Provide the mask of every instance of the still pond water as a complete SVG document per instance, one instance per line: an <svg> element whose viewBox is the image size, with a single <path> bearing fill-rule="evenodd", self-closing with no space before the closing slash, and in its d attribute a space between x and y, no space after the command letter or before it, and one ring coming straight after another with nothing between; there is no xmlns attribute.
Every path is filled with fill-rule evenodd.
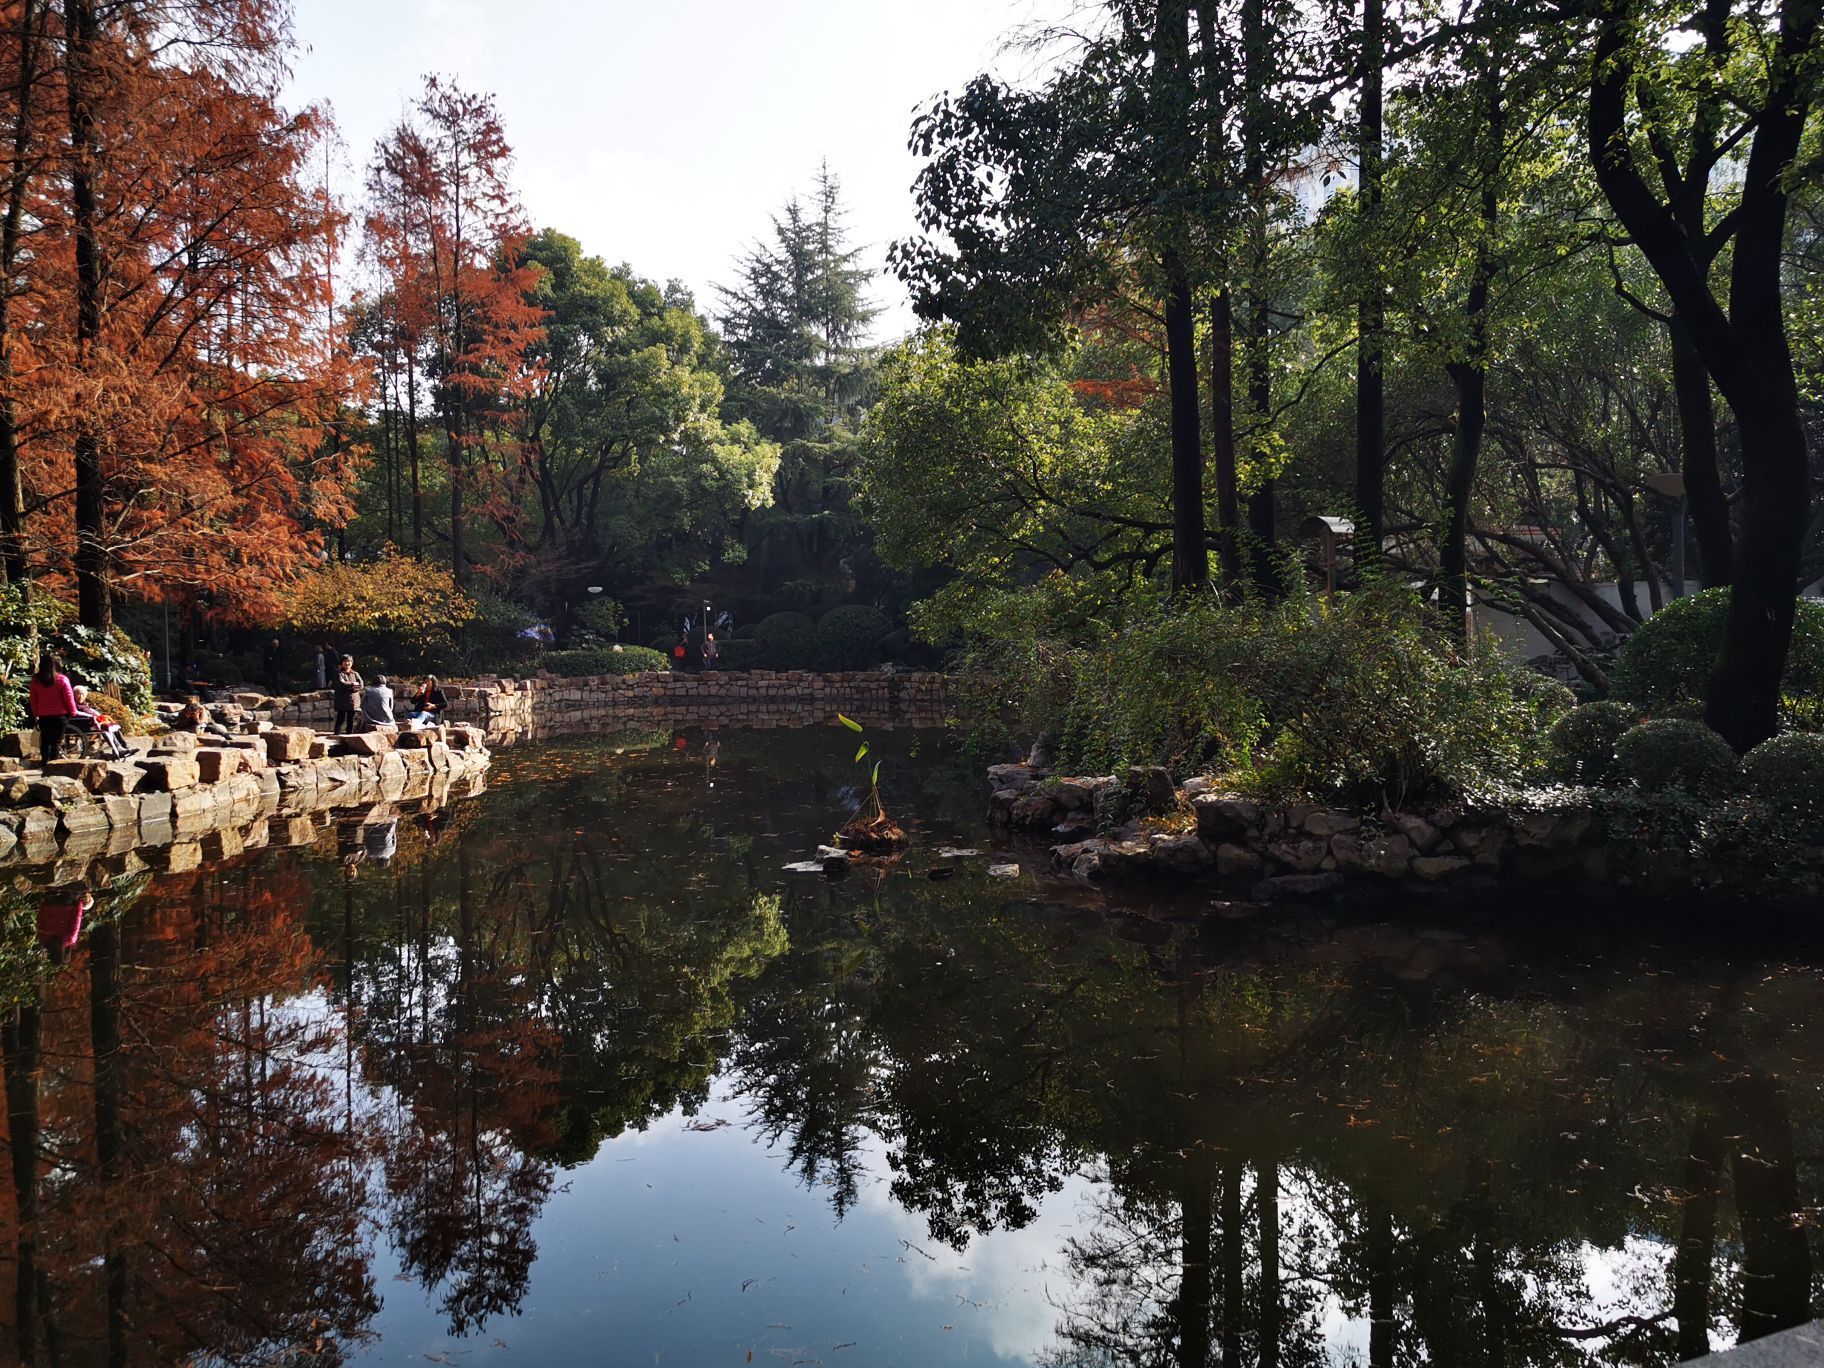
<svg viewBox="0 0 1824 1368"><path fill-rule="evenodd" d="M1792 948L1708 940L1598 908L1426 909L1413 917L1277 912L988 876L989 854L1039 865L1035 848L995 849L978 776L938 736L876 736L889 806L916 837L902 864L837 882L790 872L853 802L852 737L816 731L620 738L502 754L487 793L431 819L346 824L314 848L268 851L102 893L72 954L6 1015L8 1115L16 1145L0 1281L10 1350L39 1363L1299 1365L1664 1364L1815 1313L1824 1130L1824 969ZM927 877L943 845L975 846L950 878Z"/></svg>

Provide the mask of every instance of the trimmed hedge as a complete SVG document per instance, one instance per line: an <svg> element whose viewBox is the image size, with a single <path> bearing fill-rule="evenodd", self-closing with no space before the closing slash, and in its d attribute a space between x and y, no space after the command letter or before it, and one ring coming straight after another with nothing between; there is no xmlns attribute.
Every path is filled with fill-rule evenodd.
<svg viewBox="0 0 1824 1368"><path fill-rule="evenodd" d="M1641 721L1638 710L1628 705L1611 700L1600 700L1574 708L1554 723L1548 735L1548 748L1554 773L1563 780L1594 784L1603 783L1608 777L1614 762L1616 745L1622 736Z"/></svg>
<svg viewBox="0 0 1824 1368"><path fill-rule="evenodd" d="M1691 715L1700 708L1723 647L1730 590L1718 587L1676 600L1642 624L1623 646L1610 677L1614 698L1639 705L1656 716ZM1824 604L1802 598L1796 602L1793 635L1782 683L1783 711L1787 724L1810 731L1824 727Z"/></svg>
<svg viewBox="0 0 1824 1368"><path fill-rule="evenodd" d="M759 652L759 667L771 670L804 670L812 668L816 646L816 623L804 613L780 612L763 619L756 627L755 639Z"/></svg>
<svg viewBox="0 0 1824 1368"><path fill-rule="evenodd" d="M880 663L880 646L891 631L891 623L877 609L866 605L847 605L829 610L816 625L814 657L817 669L836 671L863 669Z"/></svg>
<svg viewBox="0 0 1824 1368"><path fill-rule="evenodd" d="M759 642L751 638L736 637L719 643L721 647L718 668L722 670L747 671L759 668L762 653Z"/></svg>
<svg viewBox="0 0 1824 1368"><path fill-rule="evenodd" d="M667 656L657 650L629 645L616 650L608 647L586 648L547 652L539 660L536 667L562 677L629 674L671 670L671 663Z"/></svg>
<svg viewBox="0 0 1824 1368"><path fill-rule="evenodd" d="M1824 815L1824 735L1789 733L1771 739L1750 750L1742 762L1743 773L1751 791L1774 809L1809 815Z"/></svg>
<svg viewBox="0 0 1824 1368"><path fill-rule="evenodd" d="M1683 719L1669 718L1647 722L1625 733L1616 744L1614 773L1649 795L1679 789L1697 796L1714 796L1724 794L1739 783L1741 768L1735 753L1721 737L1700 723Z"/></svg>

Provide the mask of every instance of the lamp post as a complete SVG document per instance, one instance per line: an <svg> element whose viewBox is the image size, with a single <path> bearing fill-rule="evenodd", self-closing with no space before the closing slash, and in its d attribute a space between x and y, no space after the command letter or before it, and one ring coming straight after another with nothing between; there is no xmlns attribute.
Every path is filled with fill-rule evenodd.
<svg viewBox="0 0 1824 1368"><path fill-rule="evenodd" d="M1674 518L1671 560L1671 594L1674 599L1684 596L1686 583L1686 526L1688 519L1688 506L1684 475L1678 472L1665 472L1647 475L1643 481L1645 487L1673 504Z"/></svg>

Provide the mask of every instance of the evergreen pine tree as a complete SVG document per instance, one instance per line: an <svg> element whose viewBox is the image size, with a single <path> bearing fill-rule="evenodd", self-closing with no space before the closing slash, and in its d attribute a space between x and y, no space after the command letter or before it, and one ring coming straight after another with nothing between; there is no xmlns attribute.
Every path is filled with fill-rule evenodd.
<svg viewBox="0 0 1824 1368"><path fill-rule="evenodd" d="M737 263L737 284L723 288L722 326L732 374L728 395L729 417L750 419L764 436L782 445L773 505L755 515L747 538L763 575L777 580L795 566L813 574L831 570L855 549L865 534L849 497L863 418L877 387L877 355L869 340L869 325L879 312L867 299L874 272L861 263L862 249L850 245L838 180L826 164L821 167L810 199L794 196L773 219L772 239L757 244Z"/></svg>

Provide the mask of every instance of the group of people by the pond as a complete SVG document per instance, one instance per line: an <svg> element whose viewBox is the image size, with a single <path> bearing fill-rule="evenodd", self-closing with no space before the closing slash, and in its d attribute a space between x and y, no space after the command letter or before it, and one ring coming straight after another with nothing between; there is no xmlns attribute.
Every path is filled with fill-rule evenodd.
<svg viewBox="0 0 1824 1368"><path fill-rule="evenodd" d="M357 669L353 656L345 654L338 659L332 682L335 714L334 730L339 736L361 730L412 728L436 725L448 711L448 699L435 674L426 676L421 685L410 694L407 710L401 715L395 716L395 691L384 674L377 674L369 684Z"/></svg>

